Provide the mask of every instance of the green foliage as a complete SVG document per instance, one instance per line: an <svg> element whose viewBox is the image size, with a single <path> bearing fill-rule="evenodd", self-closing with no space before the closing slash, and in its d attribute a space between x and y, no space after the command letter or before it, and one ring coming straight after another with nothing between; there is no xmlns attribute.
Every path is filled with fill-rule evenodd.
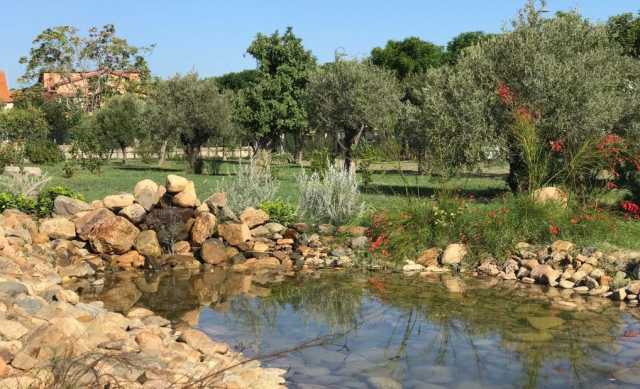
<svg viewBox="0 0 640 389"><path fill-rule="evenodd" d="M133 145L142 125L141 112L142 114L142 102L135 96L131 94L116 95L105 102L107 103L99 109L96 114L96 130L100 132L101 139L109 140L108 145L113 145L119 147L123 155L123 162L126 162L126 148Z"/></svg>
<svg viewBox="0 0 640 389"><path fill-rule="evenodd" d="M21 165L23 162L24 154L22 148L15 144L11 143L4 143L0 145L0 168L10 165Z"/></svg>
<svg viewBox="0 0 640 389"><path fill-rule="evenodd" d="M247 51L257 62L257 76L252 86L240 91L234 105L234 118L245 130L245 139L257 148L273 148L282 134L290 134L301 143L304 131L308 129L308 117L305 101L305 92L309 71L314 68L316 61L310 52L304 49L301 39L295 36L290 26L282 36L278 31L269 36L258 34Z"/></svg>
<svg viewBox="0 0 640 389"><path fill-rule="evenodd" d="M65 159L63 153L56 144L49 140L35 140L33 141L28 141L24 147L24 154L31 163L38 164L50 164L59 162Z"/></svg>
<svg viewBox="0 0 640 389"><path fill-rule="evenodd" d="M377 148L370 143L365 141L360 143L355 150L355 158L357 158L357 166L361 176L363 190L367 190L373 182L373 173L370 166L379 159L379 152Z"/></svg>
<svg viewBox="0 0 640 389"><path fill-rule="evenodd" d="M323 178L328 168L332 163L332 159L333 159L329 150L327 147L315 147L311 152L309 158L310 164L309 169L311 173L315 173Z"/></svg>
<svg viewBox="0 0 640 389"><path fill-rule="evenodd" d="M0 212L9 209L16 209L26 213L41 217L45 217L50 216L53 211L54 205L54 201L57 196L62 195L83 200L82 195L63 186L53 186L42 191L36 198L17 193L7 192L0 192Z"/></svg>
<svg viewBox="0 0 640 389"><path fill-rule="evenodd" d="M611 39L622 46L625 54L636 58L640 58L640 13L637 17L631 13L626 13L610 17L607 23L607 29Z"/></svg>
<svg viewBox="0 0 640 389"><path fill-rule="evenodd" d="M212 139L221 138L228 134L231 130L231 104L229 92L220 92L215 79L200 79L196 73L190 73L184 76L177 75L165 81L161 81L155 84L149 97L148 107L145 113L145 126L149 134L157 134L163 139L169 139L177 136L184 150L187 161L192 170L196 168L196 163L199 158L201 148Z"/></svg>
<svg viewBox="0 0 640 389"><path fill-rule="evenodd" d="M448 42L445 56L448 63L455 64L463 53L466 48L473 46L490 39L496 35L492 34L488 34L481 31L473 31L471 32L465 32L458 35Z"/></svg>
<svg viewBox="0 0 640 389"><path fill-rule="evenodd" d="M230 72L216 78L216 81L220 88L237 92L241 90L253 87L258 80L259 73L258 70L251 69L237 72Z"/></svg>
<svg viewBox="0 0 640 389"><path fill-rule="evenodd" d="M0 192L0 211L3 211L7 209L16 209L21 211L27 213L31 214L36 213L37 205L37 200L33 198L27 197L21 194L16 194L9 192Z"/></svg>
<svg viewBox="0 0 640 389"><path fill-rule="evenodd" d="M27 141L43 140L47 138L49 130L44 114L40 109L31 106L24 108L16 108L0 112L0 138L5 141L23 143Z"/></svg>
<svg viewBox="0 0 640 389"><path fill-rule="evenodd" d="M239 213L249 207L257 207L261 204L274 198L278 188L278 183L271 173L270 165L261 164L257 159L251 158L248 163L241 164L237 169L236 174L233 178L224 180L218 189L227 193L229 205L233 211Z"/></svg>
<svg viewBox="0 0 640 389"><path fill-rule="evenodd" d="M410 37L400 41L389 40L384 48L377 47L372 50L371 55L371 62L376 65L392 71L402 80L408 76L413 74L426 72L428 69L439 66L443 63L444 55L443 48L430 42L424 41L417 37Z"/></svg>
<svg viewBox="0 0 640 389"><path fill-rule="evenodd" d="M266 201L260 204L259 208L267 213L270 217L270 221L282 224L282 225L287 226L297 221L296 209L295 206L281 200L277 199L276 200Z"/></svg>
<svg viewBox="0 0 640 389"><path fill-rule="evenodd" d="M54 206L54 201L56 197L61 196L65 196L70 197L75 199L84 200L83 195L68 188L64 186L59 185L49 187L42 191L40 193L37 199L37 203L36 212L39 217L49 216L53 212Z"/></svg>
<svg viewBox="0 0 640 389"><path fill-rule="evenodd" d="M66 160L63 165L62 167L63 177L68 178L70 178L74 176L77 168L75 163L74 162L70 160Z"/></svg>
<svg viewBox="0 0 640 389"><path fill-rule="evenodd" d="M522 107L527 107L534 117L541 145L549 145L551 141L564 140L566 147L575 153L582 149L584 144L609 132L622 132L636 128L640 109L640 63L622 54L618 45L611 42L604 26L593 24L574 12L562 14L546 19L542 16L531 0L514 22L511 30L467 49L456 65L443 67L429 71L421 97L423 102L419 119L424 132L425 145L431 164L445 170L470 169L496 158L508 159L513 173L523 161L517 143L511 141L511 126L513 118L510 111L501 102L496 90L501 83L507 85ZM517 180L512 180L512 189L518 187Z"/></svg>
<svg viewBox="0 0 640 389"><path fill-rule="evenodd" d="M317 128L332 136L337 142L345 156L345 166L350 167L353 147L357 146L361 137L367 133L375 132L382 133L392 129L401 107L400 97L401 93L398 83L391 72L366 62L362 62L355 60L347 60L337 57L335 62L326 64L320 67L310 76L308 90L311 111Z"/></svg>
<svg viewBox="0 0 640 389"><path fill-rule="evenodd" d="M84 115L77 125L72 128L72 145L71 152L74 159L78 161L83 168L94 174L100 172L101 167L108 158L110 151L111 139L106 138L104 133L98 130L97 124L93 115Z"/></svg>

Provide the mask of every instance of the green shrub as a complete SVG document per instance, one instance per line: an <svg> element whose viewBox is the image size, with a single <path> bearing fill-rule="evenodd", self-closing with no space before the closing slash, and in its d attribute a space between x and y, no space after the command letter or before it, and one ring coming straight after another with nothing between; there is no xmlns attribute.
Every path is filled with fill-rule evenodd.
<svg viewBox="0 0 640 389"><path fill-rule="evenodd" d="M230 179L222 181L219 190L228 193L229 204L234 212L240 212L248 207L257 207L264 202L273 199L278 187L278 183L274 178L271 173L269 165L261 166L256 159L252 158L245 164L241 164L238 168L235 176Z"/></svg>
<svg viewBox="0 0 640 389"><path fill-rule="evenodd" d="M9 192L0 192L0 212L1 212L7 209L17 209L23 212L31 214L34 213L37 208L37 200L33 198L27 197L23 195L17 195L13 193Z"/></svg>
<svg viewBox="0 0 640 389"><path fill-rule="evenodd" d="M36 214L41 217L50 215L53 211L55 198L62 195L76 199L84 200L83 195L68 188L61 185L46 188L45 190L41 191L37 199L37 203L35 209Z"/></svg>
<svg viewBox="0 0 640 389"><path fill-rule="evenodd" d="M68 178L70 178L74 176L76 172L77 168L76 164L72 161L66 160L68 161L65 161L62 167L63 175L63 177Z"/></svg>
<svg viewBox="0 0 640 389"><path fill-rule="evenodd" d="M25 144L24 151L26 158L31 162L37 164L47 164L56 163L64 160L64 155L57 145L48 140L37 140L35 141L29 141Z"/></svg>
<svg viewBox="0 0 640 389"><path fill-rule="evenodd" d="M264 211L268 213L270 217L270 221L276 222L286 226L294 223L297 219L296 212L296 208L292 205L281 200L274 200L270 201L266 201L260 204L259 208Z"/></svg>
<svg viewBox="0 0 640 389"><path fill-rule="evenodd" d="M18 145L11 143L4 144L0 144L0 168L11 165L18 165L22 164L24 155L22 149Z"/></svg>

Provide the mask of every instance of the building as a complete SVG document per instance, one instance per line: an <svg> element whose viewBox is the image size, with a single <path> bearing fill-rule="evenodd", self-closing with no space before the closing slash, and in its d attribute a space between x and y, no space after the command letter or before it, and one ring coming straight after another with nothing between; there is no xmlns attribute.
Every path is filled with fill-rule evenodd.
<svg viewBox="0 0 640 389"><path fill-rule="evenodd" d="M93 71L64 73L62 72L45 72L40 75L39 82L43 89L46 97L88 98L101 92L101 86L95 83L98 79L104 82L110 89L114 89L120 93L125 93L128 82L140 80L140 73L135 71L124 71L97 70Z"/></svg>
<svg viewBox="0 0 640 389"><path fill-rule="evenodd" d="M0 70L0 109L9 109L13 107L13 101L10 90L9 91L6 75L4 71Z"/></svg>

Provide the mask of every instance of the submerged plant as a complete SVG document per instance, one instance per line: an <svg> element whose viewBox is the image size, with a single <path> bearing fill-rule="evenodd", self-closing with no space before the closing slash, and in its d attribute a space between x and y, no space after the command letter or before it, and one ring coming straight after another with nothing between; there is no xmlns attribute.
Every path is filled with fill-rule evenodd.
<svg viewBox="0 0 640 389"><path fill-rule="evenodd" d="M304 172L299 176L297 181L300 189L300 194L298 206L298 214L314 222L329 222L333 224L345 224L363 213L365 206L360 193L356 173L338 165L329 165L323 177L316 172L309 175Z"/></svg>

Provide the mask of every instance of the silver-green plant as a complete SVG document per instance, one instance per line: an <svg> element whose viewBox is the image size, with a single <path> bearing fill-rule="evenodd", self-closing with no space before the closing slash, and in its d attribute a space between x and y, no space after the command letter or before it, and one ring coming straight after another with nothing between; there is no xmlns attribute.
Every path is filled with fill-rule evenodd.
<svg viewBox="0 0 640 389"><path fill-rule="evenodd" d="M316 172L309 175L304 171L297 179L300 192L298 207L298 214L307 219L314 222L328 222L336 225L345 223L362 214L365 208L358 186L357 176L354 171L345 169L341 164L331 164L322 176Z"/></svg>
<svg viewBox="0 0 640 389"><path fill-rule="evenodd" d="M219 190L227 193L229 205L234 212L240 212L249 207L257 207L262 203L266 201L271 200L275 197L278 187L278 183L273 176L271 171L271 167L269 163L265 164L264 159L259 161L257 158L250 158L248 163L240 164L234 177L228 180L224 180Z"/></svg>
<svg viewBox="0 0 640 389"><path fill-rule="evenodd" d="M21 195L27 197L34 198L38 197L39 193L43 188L51 179L46 173L39 175L33 175L21 170L20 171L9 174L0 175L0 188L4 191L12 193L15 195Z"/></svg>

